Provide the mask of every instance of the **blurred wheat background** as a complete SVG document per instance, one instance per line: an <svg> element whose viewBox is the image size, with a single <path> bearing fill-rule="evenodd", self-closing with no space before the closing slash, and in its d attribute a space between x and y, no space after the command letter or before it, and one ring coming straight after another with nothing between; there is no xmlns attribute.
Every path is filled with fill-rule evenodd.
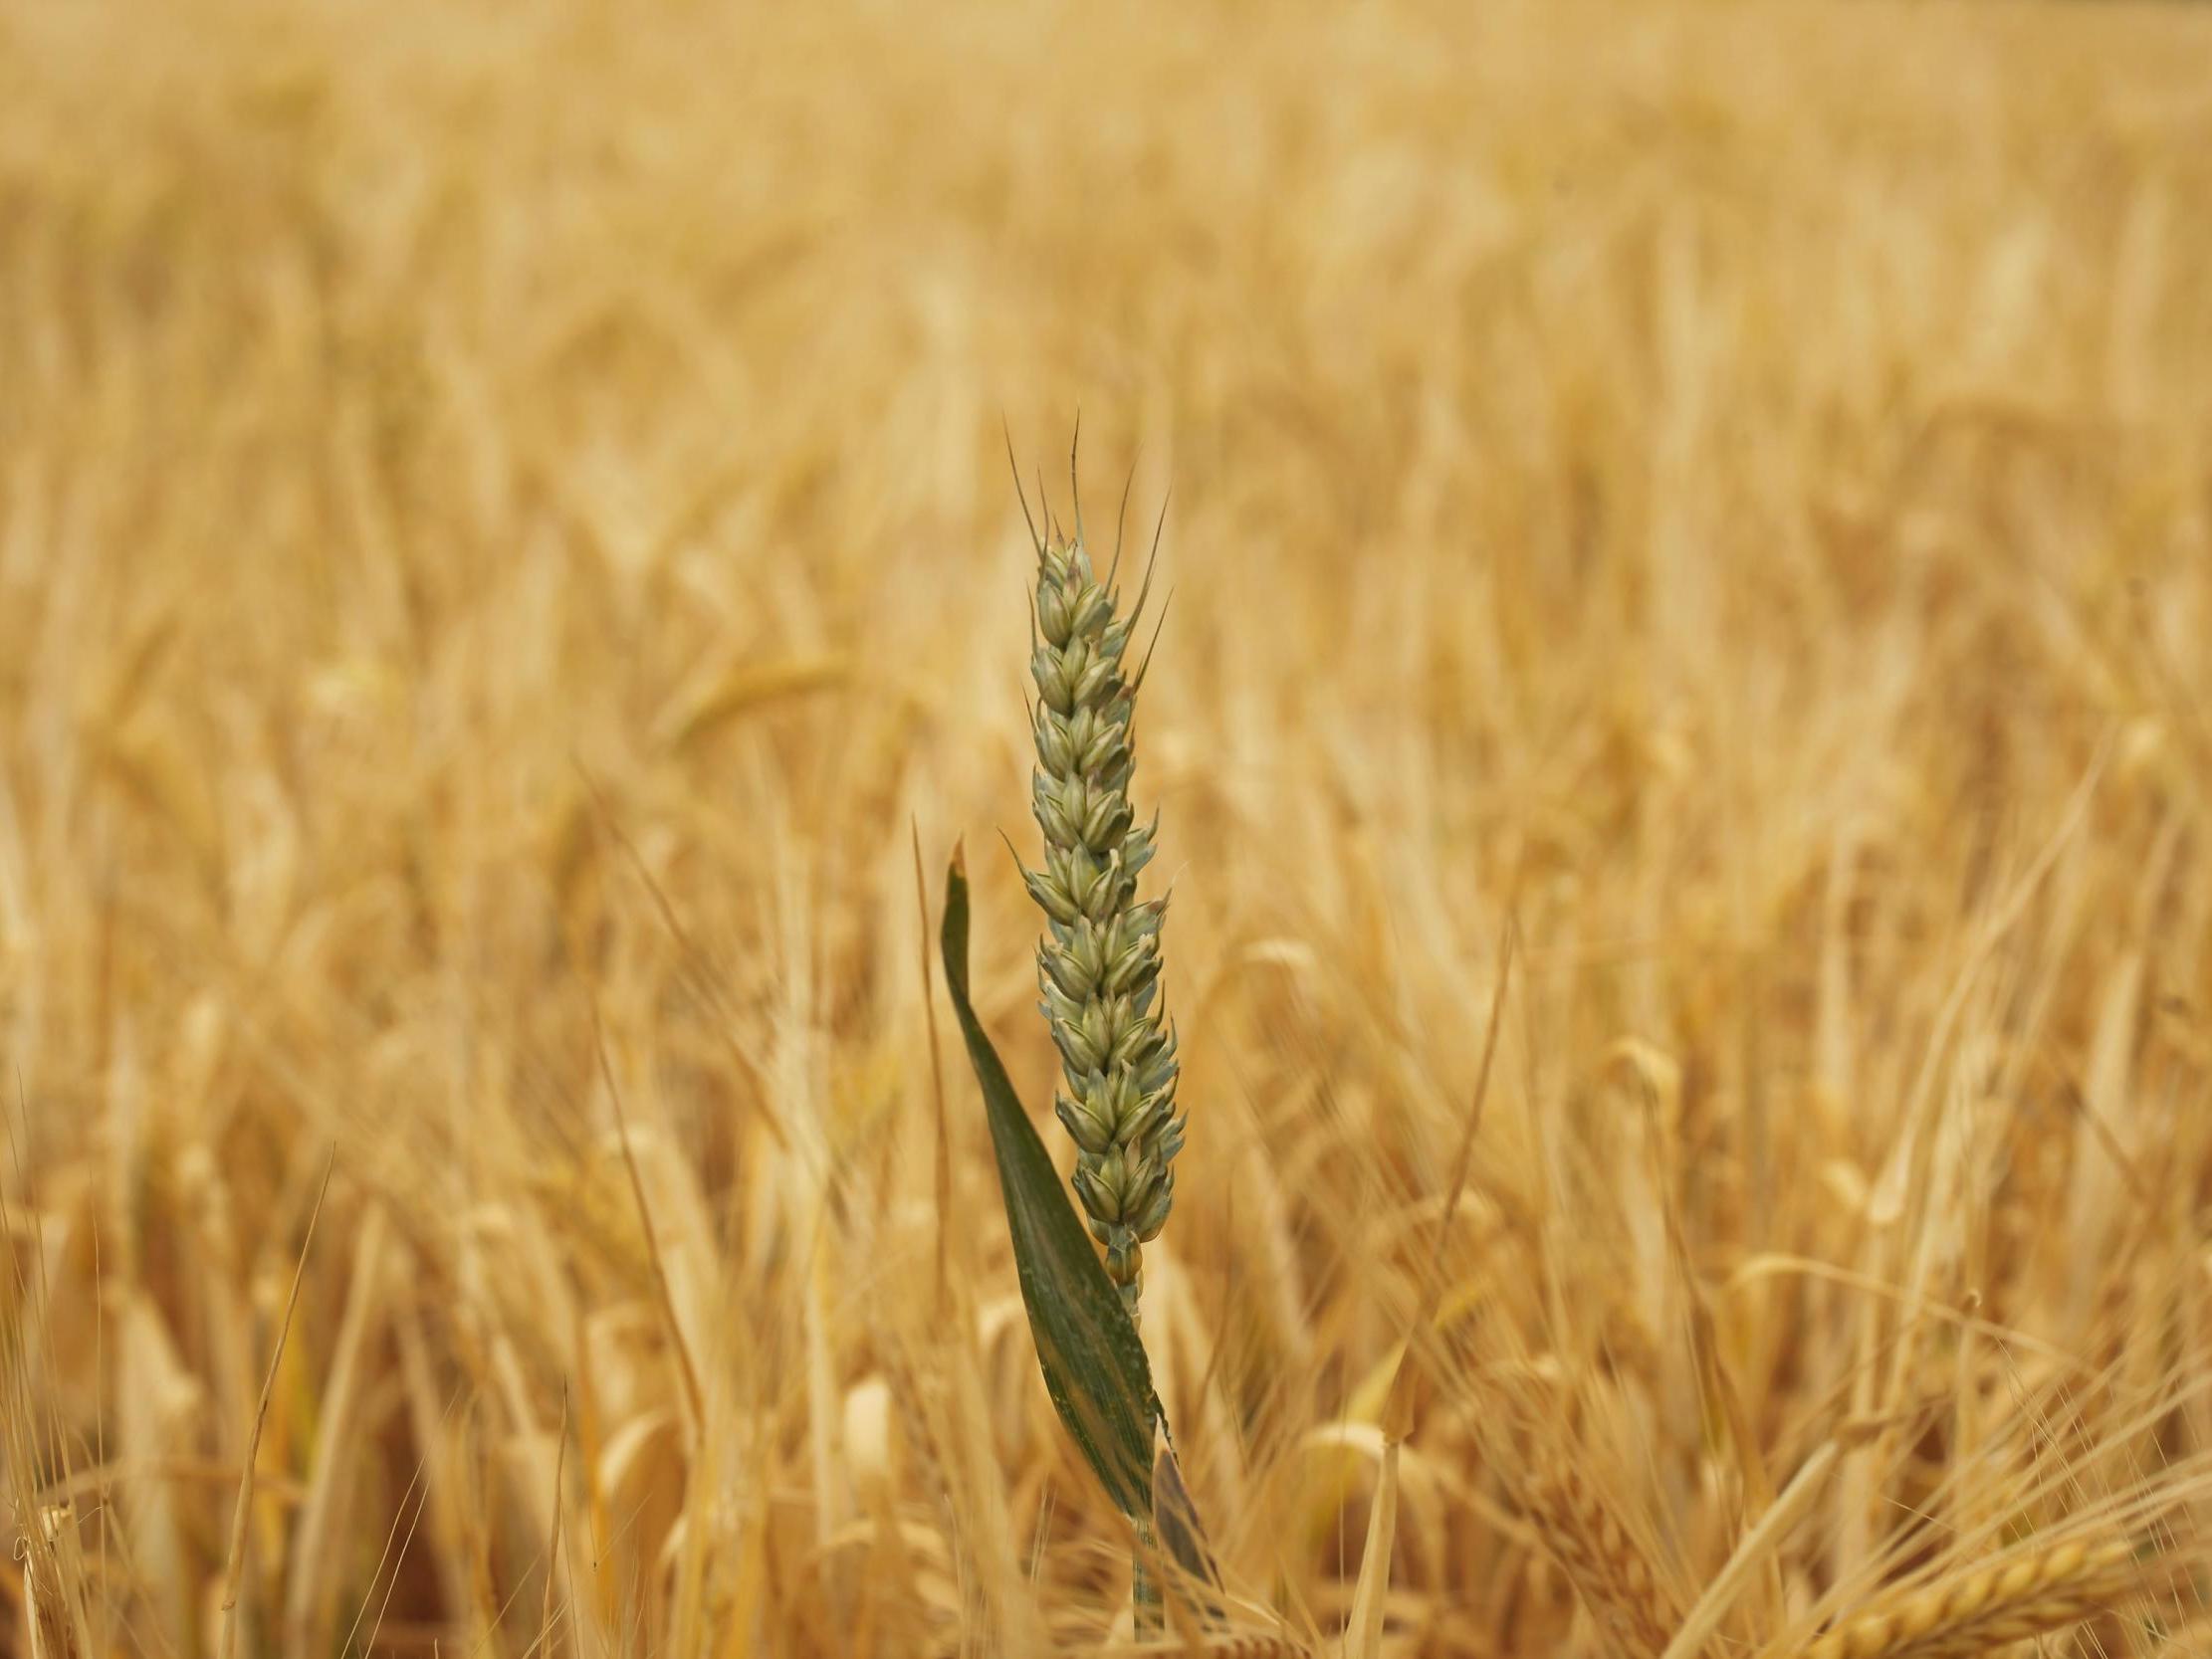
<svg viewBox="0 0 2212 1659"><path fill-rule="evenodd" d="M1236 1607L1217 1652L1336 1652L1377 1491L1383 1392L1424 1293L1443 1295L1400 1485L1382 1654L1659 1657L1578 1580L1545 1494L1596 1505L1671 1620L1757 1536L1701 1652L1789 1653L1888 1585L2069 1536L2125 1535L2142 1581L2052 1652L2204 1654L2212 1293L2212 12L2171 6L1671 4L948 6L14 4L0 12L0 1214L1 1653L964 1655L1094 1651L1128 1639L1127 1539L1050 1413L1020 1311L979 1100L954 1042L933 1074L923 927L957 838L977 875L979 1002L1033 1111L1048 1105L1051 1050L1031 1005L1035 920L997 835L1033 855L1023 695L1030 554L1000 428L1068 518L1067 439L1081 408L1085 518L1099 540L1124 487L1174 595L1140 717L1138 800L1158 803L1190 1130L1174 1225L1147 1253L1146 1338ZM1438 1232L1499 984L1502 1031L1464 1202Z"/></svg>

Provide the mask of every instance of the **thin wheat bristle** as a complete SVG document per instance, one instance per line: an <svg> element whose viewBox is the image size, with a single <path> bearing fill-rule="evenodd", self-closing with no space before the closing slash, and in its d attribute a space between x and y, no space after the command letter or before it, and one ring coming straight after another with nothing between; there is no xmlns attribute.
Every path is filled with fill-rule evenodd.
<svg viewBox="0 0 2212 1659"><path fill-rule="evenodd" d="M1570 1465L1553 1461L1529 1484L1524 1500L1546 1548L1585 1604L1608 1633L1617 1652L1629 1659L1659 1659L1681 1615L1661 1586L1647 1552L1621 1521L1605 1498Z"/></svg>
<svg viewBox="0 0 2212 1659"><path fill-rule="evenodd" d="M2206 1616L2162 1633L2148 1650L2167 1659L2208 1659L2212 1654L2212 1616Z"/></svg>
<svg viewBox="0 0 2212 1659"><path fill-rule="evenodd" d="M1801 1651L1800 1659L1964 1659L2075 1624L2108 1608L2133 1577L2132 1551L2124 1541L2072 1541L2043 1552L1957 1573L1910 1593L1884 1597Z"/></svg>

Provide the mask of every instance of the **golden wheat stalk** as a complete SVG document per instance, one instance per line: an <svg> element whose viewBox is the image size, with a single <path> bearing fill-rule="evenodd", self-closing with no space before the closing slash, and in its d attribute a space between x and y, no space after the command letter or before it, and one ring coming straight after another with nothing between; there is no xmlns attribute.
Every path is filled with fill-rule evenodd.
<svg viewBox="0 0 2212 1659"><path fill-rule="evenodd" d="M1795 1659L1964 1659L2078 1623L2107 1609L2134 1578L2132 1551L2126 1541L2076 1541L1952 1574L1918 1590L1882 1596L1796 1654Z"/></svg>

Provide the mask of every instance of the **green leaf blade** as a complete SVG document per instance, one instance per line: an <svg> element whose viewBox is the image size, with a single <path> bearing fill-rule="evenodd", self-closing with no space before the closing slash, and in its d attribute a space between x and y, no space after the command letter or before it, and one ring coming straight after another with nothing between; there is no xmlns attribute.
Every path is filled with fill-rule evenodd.
<svg viewBox="0 0 2212 1659"><path fill-rule="evenodd" d="M1143 1344L1084 1229L1059 1175L972 1007L968 977L969 892L964 868L957 856L949 872L941 943L947 982L985 1103L1025 1307L1048 1393L1066 1427L1118 1508L1141 1525L1149 1525L1153 1507L1152 1478L1154 1426L1161 1413Z"/></svg>

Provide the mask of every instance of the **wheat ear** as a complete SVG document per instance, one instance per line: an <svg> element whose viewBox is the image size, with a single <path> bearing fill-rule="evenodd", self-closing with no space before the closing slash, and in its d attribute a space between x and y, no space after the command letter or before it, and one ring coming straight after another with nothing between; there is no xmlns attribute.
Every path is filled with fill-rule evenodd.
<svg viewBox="0 0 2212 1659"><path fill-rule="evenodd" d="M1136 689L1123 661L1145 592L1127 618L1118 617L1113 568L1102 583L1094 572L1078 519L1075 537L1038 535L1031 671L1039 697L1031 716L1037 760L1032 804L1044 841L1043 868L1023 871L1028 890L1048 920L1037 953L1040 1005L1064 1065L1054 1109L1079 1149L1072 1184L1133 1318L1141 1289L1141 1245L1156 1237L1173 1204L1173 1159L1183 1143L1184 1124L1176 1109L1177 1044L1159 1009L1160 935L1168 901L1136 902L1137 876L1153 856L1156 825L1137 826L1127 792L1133 771L1132 722Z"/></svg>
<svg viewBox="0 0 2212 1659"><path fill-rule="evenodd" d="M2132 1551L2124 1541L2072 1541L2038 1553L1952 1574L1914 1593L1885 1595L1801 1651L1797 1659L1964 1659L2078 1623L2106 1609L2133 1578Z"/></svg>
<svg viewBox="0 0 2212 1659"><path fill-rule="evenodd" d="M1646 1551L1604 1500L1569 1464L1549 1462L1529 1484L1523 1498L1546 1548L1585 1604L1609 1632L1615 1650L1631 1659L1659 1659L1681 1616L1660 1586Z"/></svg>

